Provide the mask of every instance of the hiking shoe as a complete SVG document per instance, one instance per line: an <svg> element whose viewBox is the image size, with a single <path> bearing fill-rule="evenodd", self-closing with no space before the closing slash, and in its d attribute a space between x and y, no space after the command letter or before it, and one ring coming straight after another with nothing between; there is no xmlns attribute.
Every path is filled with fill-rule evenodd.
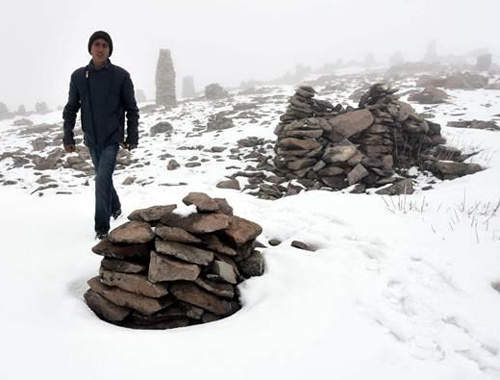
<svg viewBox="0 0 500 380"><path fill-rule="evenodd" d="M104 239L108 237L108 232L98 231L96 231L96 239L100 240Z"/></svg>
<svg viewBox="0 0 500 380"><path fill-rule="evenodd" d="M113 219L116 220L122 213L122 211L120 207L119 209L113 212L112 215Z"/></svg>

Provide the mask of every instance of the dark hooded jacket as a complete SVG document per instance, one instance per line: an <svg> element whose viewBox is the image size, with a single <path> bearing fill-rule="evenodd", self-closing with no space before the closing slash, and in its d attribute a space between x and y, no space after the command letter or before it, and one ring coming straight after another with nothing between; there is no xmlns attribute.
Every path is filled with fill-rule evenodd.
<svg viewBox="0 0 500 380"><path fill-rule="evenodd" d="M64 127L64 136L63 141L65 145L75 144L73 131L78 111L81 107L81 120L86 145L102 148L115 143L125 142L138 145L138 129L139 111L136 103L133 84L128 72L122 68L114 65L109 61L97 71L91 62L86 66L76 70L71 77L68 101L63 111ZM127 119L127 137L125 141L125 114Z"/></svg>

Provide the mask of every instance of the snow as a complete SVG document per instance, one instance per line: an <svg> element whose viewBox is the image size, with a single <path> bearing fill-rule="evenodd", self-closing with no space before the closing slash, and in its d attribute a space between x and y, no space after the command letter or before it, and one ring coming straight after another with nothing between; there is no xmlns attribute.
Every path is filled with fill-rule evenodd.
<svg viewBox="0 0 500 380"><path fill-rule="evenodd" d="M487 170L449 182L418 174L419 184L435 182L429 191L418 190L412 196L382 197L375 194L355 195L344 192L312 191L274 201L260 200L243 191L216 189L215 183L252 163L228 158L237 140L250 135L273 140L272 132L292 90L285 86L276 88L271 95L235 96L233 103L248 103L261 96L267 100L256 108L258 123L248 123L248 119L234 119L236 127L225 131L200 134L192 130L195 119L205 124L209 115L232 108L204 101L185 102L173 111L142 116L142 127L145 132L160 119L170 121L178 132L170 138L144 136L134 156L151 164L117 171L115 179L125 215L138 208L175 203L182 206L181 199L192 190L227 199L236 214L261 224L264 232L258 239L265 244L272 237L283 241L280 245L263 249L267 272L240 285L243 310L228 318L205 325L162 331L137 331L114 326L99 320L83 302L86 281L97 274L100 258L90 252L94 243L93 222L93 184L84 187L85 178L74 178L69 168L43 172L58 180L59 188L29 194L38 187L33 169L11 168L8 160L0 161L0 167L5 179L20 180L16 185L0 187L2 269L0 328L0 379L160 379L282 379L500 379L500 295L491 284L500 281L500 132L446 128L446 122L459 117L489 120L500 113L497 91L452 91L452 103L431 107L450 144L466 151L481 151L469 160L485 166ZM29 149L35 136L19 136L10 121L1 121L0 150ZM219 162L203 150L177 150L180 146L227 146ZM167 172L166 162L154 158L163 153L173 154L182 167ZM289 246L294 239L318 246L314 253ZM36 118L35 122L59 123L60 111ZM183 165L194 155L211 160L189 169ZM139 179L129 187L120 183L131 174ZM177 212L192 213L192 207L184 206ZM123 217L112 223L113 228L127 220ZM348 99L349 89L336 97ZM416 104L418 112L429 111ZM188 185L164 186L184 182Z"/></svg>

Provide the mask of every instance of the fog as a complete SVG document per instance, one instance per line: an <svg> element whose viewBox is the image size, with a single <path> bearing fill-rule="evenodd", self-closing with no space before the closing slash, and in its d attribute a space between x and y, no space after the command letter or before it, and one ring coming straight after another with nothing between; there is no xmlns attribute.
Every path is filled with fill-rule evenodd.
<svg viewBox="0 0 500 380"><path fill-rule="evenodd" d="M166 48L171 50L179 88L183 76L193 75L197 91L213 81L226 86L236 86L242 81L251 79L266 80L281 76L299 63L316 68L340 58L346 61L352 59L360 60L371 52L377 61L384 63L391 54L399 50L406 60L421 60L429 42L436 39L439 54L463 54L475 49L485 48L496 55L500 54L498 19L500 0L329 0L197 0L171 1L152 0L132 1L105 1L89 0L77 2L59 0L35 1L19 0L2 4L0 18L1 49L0 54L0 100L12 111L23 103L29 111L39 101L46 101L52 109L65 104L70 75L77 68L86 65L90 59L87 49L88 38L96 30L105 30L112 36L114 47L112 62L128 70L137 88L144 90L148 98L154 99L154 77L159 48Z"/></svg>

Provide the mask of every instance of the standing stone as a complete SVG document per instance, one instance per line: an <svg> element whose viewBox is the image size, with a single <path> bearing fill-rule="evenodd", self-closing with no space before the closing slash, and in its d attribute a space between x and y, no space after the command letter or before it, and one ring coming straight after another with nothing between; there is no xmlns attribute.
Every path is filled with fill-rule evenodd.
<svg viewBox="0 0 500 380"><path fill-rule="evenodd" d="M191 98L196 96L196 93L194 85L194 80L192 76L187 76L183 78L182 87L182 97L185 98Z"/></svg>
<svg viewBox="0 0 500 380"><path fill-rule="evenodd" d="M171 56L169 49L160 49L160 53L157 65L156 74L156 104L164 106L169 109L177 105L175 88L175 73Z"/></svg>

